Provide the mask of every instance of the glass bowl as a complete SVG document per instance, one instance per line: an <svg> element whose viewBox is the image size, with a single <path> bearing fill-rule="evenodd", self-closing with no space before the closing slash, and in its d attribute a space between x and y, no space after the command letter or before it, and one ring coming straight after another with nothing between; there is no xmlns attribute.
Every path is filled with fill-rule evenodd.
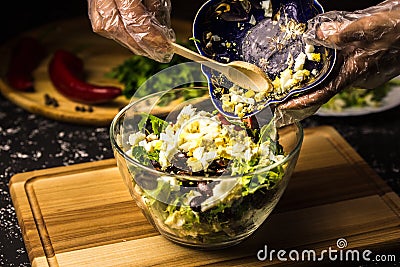
<svg viewBox="0 0 400 267"><path fill-rule="evenodd" d="M226 156L225 161L214 158L206 170L198 170L188 163L190 159L178 160L183 155L179 149L169 161L173 162L164 170L151 153L142 153L147 145L160 148L163 144L166 148L175 138L166 139L167 133L152 145L151 141L156 139L154 133L150 139L149 129L163 124L155 118L161 118L170 123L167 129L180 126L175 136L182 137L184 131L194 125L198 126L197 131L206 135L214 133L205 129L216 122L220 122L218 130L227 127L234 132L227 136L230 148L243 145L236 136L241 136L246 140L251 140L244 133L251 135L251 131L242 129L243 125L236 121L230 122L217 114L209 96L196 97L187 101L175 102L168 111L156 116L150 114L157 110L157 103L164 102L163 98L170 94L179 94L185 89L173 89L168 92L155 93L129 104L118 113L111 124L110 133L111 142L120 173L134 200L150 223L167 239L182 245L204 249L214 249L235 245L249 236L265 221L276 205L285 190L297 162L303 139L303 131L301 125L297 123L276 129L271 122L271 118L261 113L250 124L258 124L263 134L258 140L257 155L268 155L250 168L249 160L243 165L238 164L242 156ZM225 147L233 155L232 150L216 136L202 149L208 149L212 146L218 148ZM186 115L196 109L198 115L208 111L208 117ZM187 142L196 142L196 132L191 131L192 135ZM139 139L143 141L143 135L147 135L144 143L137 143ZM158 156L159 162L163 162L161 152Z"/></svg>

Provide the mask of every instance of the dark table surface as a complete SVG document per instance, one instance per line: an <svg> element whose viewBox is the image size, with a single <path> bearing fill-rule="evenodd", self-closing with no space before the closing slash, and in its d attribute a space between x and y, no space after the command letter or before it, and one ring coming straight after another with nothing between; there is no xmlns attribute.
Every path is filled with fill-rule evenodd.
<svg viewBox="0 0 400 267"><path fill-rule="evenodd" d="M8 184L11 177L18 173L41 169L112 158L113 154L109 140L108 127L79 126L52 120L27 112L0 96L0 262L0 266L30 266L10 194ZM304 127L311 127L321 125L332 125L366 161L388 184L400 196L400 106L384 112L362 116L352 117L323 117L313 116L302 122ZM86 14L86 1L73 1L63 6L54 7L54 1L35 1L36 5L42 5L33 9L29 5L19 9L19 14L18 18L9 15L1 18L2 25L14 25L4 31L0 38L0 43L23 31L56 19ZM190 12L181 12L190 19L195 8L199 6L199 1L191 6ZM326 1L328 6L327 10L345 8L344 4L340 7ZM34 12L43 8L53 12L46 12L46 16L41 16ZM400 266L400 255L397 256L397 264L393 263L387 266ZM176 9L184 10L189 6L185 4ZM369 6L364 0L360 6Z"/></svg>

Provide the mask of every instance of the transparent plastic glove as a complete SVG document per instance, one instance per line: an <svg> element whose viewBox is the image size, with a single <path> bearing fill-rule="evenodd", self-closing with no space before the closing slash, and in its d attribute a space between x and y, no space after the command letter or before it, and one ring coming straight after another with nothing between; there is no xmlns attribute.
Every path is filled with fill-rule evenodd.
<svg viewBox="0 0 400 267"><path fill-rule="evenodd" d="M354 12L333 11L322 14L309 21L308 29L304 37L307 43L329 47L338 49L338 60L335 69L324 83L314 91L291 99L281 104L276 107L276 120L280 126L304 119L317 111L319 107L340 91L351 85L368 89L373 89L400 74L400 1L384 1L378 5L362 10Z"/></svg>
<svg viewBox="0 0 400 267"><path fill-rule="evenodd" d="M170 26L170 15L171 7L170 0L88 0L88 13L92 25L93 31L103 36L114 40L131 50L133 53L146 56L160 62L168 62L172 59L173 52L170 42L175 41L175 35Z"/></svg>

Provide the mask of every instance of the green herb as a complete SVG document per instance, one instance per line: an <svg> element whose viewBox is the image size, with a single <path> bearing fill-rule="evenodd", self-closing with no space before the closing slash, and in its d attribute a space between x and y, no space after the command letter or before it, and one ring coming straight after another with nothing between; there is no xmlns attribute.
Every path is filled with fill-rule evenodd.
<svg viewBox="0 0 400 267"><path fill-rule="evenodd" d="M260 130L259 135L258 144L268 141L273 141L270 143L275 143L275 140L277 140L277 132L275 122L275 120L271 119L271 121L267 124L263 126Z"/></svg>
<svg viewBox="0 0 400 267"><path fill-rule="evenodd" d="M144 147L140 146L136 146L132 148L132 154L133 158L134 158L138 161L144 165L148 165L150 164L150 160L148 156L147 152Z"/></svg>
<svg viewBox="0 0 400 267"><path fill-rule="evenodd" d="M148 153L148 155L147 153L149 159L155 161L157 161L158 163L159 159L160 150L157 150L157 149L153 151Z"/></svg>
<svg viewBox="0 0 400 267"><path fill-rule="evenodd" d="M249 176L244 175L242 178L242 196L246 196L250 194L254 194L257 191L263 188L270 190L283 178L284 170L282 166L279 166L274 169L268 172L267 174L263 173L264 174L248 175Z"/></svg>
<svg viewBox="0 0 400 267"><path fill-rule="evenodd" d="M151 115L149 115L149 119L152 126L153 133L157 135L159 135L168 125L169 124L165 121L155 116Z"/></svg>
<svg viewBox="0 0 400 267"><path fill-rule="evenodd" d="M160 63L144 56L134 55L121 64L112 69L106 76L117 80L124 85L123 92L124 96L129 99L134 96L141 97L157 92L163 91L178 87L206 86L206 80L200 69L193 70L194 67L200 67L197 65L183 65L177 68L169 69L167 73L163 74L162 71L169 67L182 63L188 62L188 60L178 55L174 55L170 63ZM195 50L193 43L181 43L190 49ZM172 97L168 100L171 101L177 98Z"/></svg>
<svg viewBox="0 0 400 267"><path fill-rule="evenodd" d="M138 161L144 165L148 166L151 165L151 161L153 160L155 161L159 161L159 156L160 150L155 150L151 152L147 152L144 147L140 146L136 146L132 148L132 156Z"/></svg>
<svg viewBox="0 0 400 267"><path fill-rule="evenodd" d="M142 117L138 124L138 130L141 131L144 129L145 129L146 125L148 120L149 114L142 114L141 117Z"/></svg>
<svg viewBox="0 0 400 267"><path fill-rule="evenodd" d="M201 43L201 41L200 40L193 37L190 37L189 40L193 41L195 43Z"/></svg>
<svg viewBox="0 0 400 267"><path fill-rule="evenodd" d="M149 114L142 114L142 119L139 121L138 126L139 131L142 131L147 125L151 125L151 133L158 135L163 131L164 131L167 126L168 126L168 122L165 121L153 115Z"/></svg>
<svg viewBox="0 0 400 267"><path fill-rule="evenodd" d="M239 175L247 173L252 172L255 170L256 166L254 161L247 162L242 159L234 159L230 167L231 168L232 176L237 175Z"/></svg>

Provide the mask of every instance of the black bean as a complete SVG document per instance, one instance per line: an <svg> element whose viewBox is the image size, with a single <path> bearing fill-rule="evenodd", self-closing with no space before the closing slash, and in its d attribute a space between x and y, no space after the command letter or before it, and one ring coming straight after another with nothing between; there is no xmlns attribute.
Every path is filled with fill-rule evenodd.
<svg viewBox="0 0 400 267"><path fill-rule="evenodd" d="M219 167L226 167L229 163L230 160L223 158L219 158L221 159L216 159L215 162Z"/></svg>
<svg viewBox="0 0 400 267"><path fill-rule="evenodd" d="M84 106L76 106L75 109L76 111L81 112L93 112L93 107L89 106L87 108Z"/></svg>
<svg viewBox="0 0 400 267"><path fill-rule="evenodd" d="M171 160L171 164L179 170L188 171L190 171L190 169L187 165L187 155L183 153L178 153L174 155L174 156Z"/></svg>
<svg viewBox="0 0 400 267"><path fill-rule="evenodd" d="M51 100L49 95L47 94L44 95L45 99L45 103L46 105L50 105Z"/></svg>
<svg viewBox="0 0 400 267"><path fill-rule="evenodd" d="M205 175L205 174L204 170L200 170L202 171L194 172L191 174L194 176L199 176L204 177Z"/></svg>
<svg viewBox="0 0 400 267"><path fill-rule="evenodd" d="M46 94L44 95L45 101L45 105L49 106L58 107L59 105L58 101L54 98L49 95L50 94Z"/></svg>
<svg viewBox="0 0 400 267"><path fill-rule="evenodd" d="M193 211L200 212L201 210L201 203L205 201L208 198L204 196L197 196L193 198L190 202L190 206Z"/></svg>
<svg viewBox="0 0 400 267"><path fill-rule="evenodd" d="M202 195L209 197L213 195L213 191L212 190L208 185L206 182L199 182L197 186L199 190L200 193L202 193Z"/></svg>
<svg viewBox="0 0 400 267"><path fill-rule="evenodd" d="M151 160L151 163L154 168L159 171L161 170L161 166L159 162L155 160Z"/></svg>
<svg viewBox="0 0 400 267"><path fill-rule="evenodd" d="M210 175L219 176L228 172L227 168L230 161L227 159L216 159L210 165L209 164L208 171Z"/></svg>

